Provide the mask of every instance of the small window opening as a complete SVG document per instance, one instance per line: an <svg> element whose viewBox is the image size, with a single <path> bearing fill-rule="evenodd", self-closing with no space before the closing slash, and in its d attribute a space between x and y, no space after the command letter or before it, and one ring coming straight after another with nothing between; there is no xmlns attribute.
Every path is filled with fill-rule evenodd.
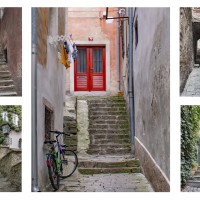
<svg viewBox="0 0 200 200"><path fill-rule="evenodd" d="M51 135L50 135L49 131L53 130L53 111L47 107L45 105L45 140L49 140L51 139Z"/></svg>

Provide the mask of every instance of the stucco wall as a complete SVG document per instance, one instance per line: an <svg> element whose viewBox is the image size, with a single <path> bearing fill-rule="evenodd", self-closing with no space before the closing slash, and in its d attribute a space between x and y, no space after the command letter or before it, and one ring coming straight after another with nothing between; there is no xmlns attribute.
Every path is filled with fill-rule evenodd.
<svg viewBox="0 0 200 200"><path fill-rule="evenodd" d="M0 31L1 29L0 36L1 36L0 41L2 44L3 49L7 49L8 66L15 84L17 92L17 95L21 96L22 94L22 8L4 8L4 13L0 26Z"/></svg>
<svg viewBox="0 0 200 200"><path fill-rule="evenodd" d="M106 91L111 93L111 95L115 95L118 91L117 84L118 77L117 76L117 35L116 33L117 29L117 20L113 20L107 21L103 18L102 20L103 14L106 10L106 8L89 8L86 7L82 8L68 8L68 15L69 19L68 24L68 33L72 35L75 42L78 41L77 44L86 45L106 45L106 48L110 48L106 52L106 56L110 61L106 61L107 67L106 73L111 77L107 78ZM117 13L117 8L109 8L109 17L116 17ZM88 41L88 37L93 37L93 41ZM74 75L68 72L67 75L68 77ZM70 86L67 84L67 90L70 90ZM70 84L74 84L71 81Z"/></svg>
<svg viewBox="0 0 200 200"><path fill-rule="evenodd" d="M192 70L194 63L193 41L192 24L192 15L191 8L180 8L180 92L181 94L183 90L186 82L189 75Z"/></svg>
<svg viewBox="0 0 200 200"><path fill-rule="evenodd" d="M156 163L168 179L170 179L170 12L169 8L140 8L136 10L135 16L138 18L138 46L133 45L134 52L133 59L135 94L134 92L135 102L135 124L136 138L146 149ZM141 156L140 151L137 156Z"/></svg>
<svg viewBox="0 0 200 200"><path fill-rule="evenodd" d="M38 15L38 44L42 37L43 38L43 42L46 47L40 47L38 50L38 56L42 52L43 54L46 50L46 60L38 59L37 68L38 69L37 74L37 120L38 142L38 167L39 185L40 189L44 188L48 182L47 168L45 164L46 154L45 148L43 144L45 137L45 105L53 111L53 115L54 121L53 125L54 129L61 131L63 130L63 111L65 88L65 75L66 71L63 65L61 65L57 55L58 55L57 49L48 43L48 35L55 36L61 33L64 34L65 28L65 23L63 23L63 18L60 22L60 17L64 15L65 17L65 13L59 15L59 12L65 12L65 9L60 10L57 8L48 8L46 12L49 15L46 16ZM62 28L63 29L57 24L62 23ZM47 33L41 30L48 30ZM37 9L42 11L42 8ZM46 17L48 16L48 19Z"/></svg>

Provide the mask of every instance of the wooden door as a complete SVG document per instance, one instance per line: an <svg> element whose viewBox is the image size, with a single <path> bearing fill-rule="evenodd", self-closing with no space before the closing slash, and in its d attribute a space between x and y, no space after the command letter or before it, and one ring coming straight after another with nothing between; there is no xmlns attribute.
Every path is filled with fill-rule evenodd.
<svg viewBox="0 0 200 200"><path fill-rule="evenodd" d="M74 77L75 82L75 91L105 91L106 89L106 76L105 55L105 47L101 46L84 46L86 47L80 46L82 47L78 47L78 57L76 61L75 62L75 74L74 72L75 78Z"/></svg>

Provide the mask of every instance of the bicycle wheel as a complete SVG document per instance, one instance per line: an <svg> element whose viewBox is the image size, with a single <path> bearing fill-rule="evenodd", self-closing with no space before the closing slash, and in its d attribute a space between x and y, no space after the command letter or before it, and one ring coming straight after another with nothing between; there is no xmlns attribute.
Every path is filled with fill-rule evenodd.
<svg viewBox="0 0 200 200"><path fill-rule="evenodd" d="M75 152L70 150L63 150L61 161L61 176L62 178L66 178L72 175L76 169L78 164L78 158Z"/></svg>
<svg viewBox="0 0 200 200"><path fill-rule="evenodd" d="M54 189L57 190L59 189L59 186L60 178L58 174L57 169L56 161L53 155L52 154L49 158L49 162L50 164L48 168L48 173L51 184Z"/></svg>

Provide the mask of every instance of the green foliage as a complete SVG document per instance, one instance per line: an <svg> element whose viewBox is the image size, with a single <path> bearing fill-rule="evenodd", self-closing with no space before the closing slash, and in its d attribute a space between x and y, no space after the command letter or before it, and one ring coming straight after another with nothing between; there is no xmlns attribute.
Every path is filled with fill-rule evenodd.
<svg viewBox="0 0 200 200"><path fill-rule="evenodd" d="M193 166L197 163L198 140L199 139L198 132L200 128L200 106L181 106L181 185L185 185L188 179L190 178L191 174L191 170Z"/></svg>
<svg viewBox="0 0 200 200"><path fill-rule="evenodd" d="M21 130L21 121L22 119L21 106L0 106L0 144L2 144L4 140L4 137L2 133L2 129L1 128L3 124L8 123L9 125L11 130L13 130L17 132L20 132ZM18 127L15 126L12 121L12 114L17 114L19 118L19 122ZM7 121L3 121L1 114L3 112L6 111L8 112L8 122Z"/></svg>

